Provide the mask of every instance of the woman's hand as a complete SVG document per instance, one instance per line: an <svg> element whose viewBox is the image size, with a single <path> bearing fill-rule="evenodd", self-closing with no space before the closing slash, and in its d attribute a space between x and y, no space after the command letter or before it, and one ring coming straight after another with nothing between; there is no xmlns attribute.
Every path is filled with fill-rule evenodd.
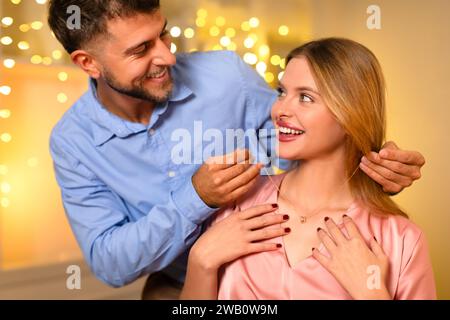
<svg viewBox="0 0 450 320"><path fill-rule="evenodd" d="M329 233L322 229L318 228L318 234L324 245L330 254L330 258L320 253L318 249L313 248L313 257L332 274L354 299L361 299L365 300L374 299L391 299L386 288L386 283L389 265L388 259L374 237L370 243L371 249L367 246L356 225L350 217L344 216L344 223L349 235L349 239L344 235L332 219L326 218L325 223Z"/></svg>
<svg viewBox="0 0 450 320"><path fill-rule="evenodd" d="M233 213L228 217L209 228L197 241L192 248L189 257L190 262L200 267L204 270L208 270L215 272L224 264L232 261L242 256L258 252L276 250L282 246L278 243L262 243L257 241L270 239L285 235L291 230L277 226L289 219L289 216L278 214L267 214L276 211L279 205L273 204L266 204L253 207L244 211Z"/></svg>

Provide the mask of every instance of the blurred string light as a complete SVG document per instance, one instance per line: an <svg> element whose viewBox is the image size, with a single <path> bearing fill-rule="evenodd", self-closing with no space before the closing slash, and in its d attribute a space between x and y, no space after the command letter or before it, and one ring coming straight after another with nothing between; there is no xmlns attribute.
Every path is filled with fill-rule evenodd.
<svg viewBox="0 0 450 320"><path fill-rule="evenodd" d="M1 23L4 27L8 27L12 25L14 21L15 20L11 17L4 17L1 19Z"/></svg>
<svg viewBox="0 0 450 320"><path fill-rule="evenodd" d="M26 41L20 41L17 46L18 46L19 49L24 51L30 49L30 46L28 42Z"/></svg>
<svg viewBox="0 0 450 320"><path fill-rule="evenodd" d="M177 52L177 48L176 44L172 43L171 42L171 46L170 50L173 54Z"/></svg>
<svg viewBox="0 0 450 320"><path fill-rule="evenodd" d="M261 29L262 22L259 17L254 16L244 21L234 21L223 15L213 15L205 8L199 7L194 18L195 24L191 26L174 25L169 30L170 34L174 39L170 47L171 52L175 53L179 51L179 46L186 47L186 40L194 39L193 45L189 45L187 51L194 52L200 50L225 50L238 51L245 50L242 54L245 62L254 67L259 74L270 84L277 79L285 67L284 61L279 54L275 54L265 38ZM12 45L25 54L29 54L27 58L30 64L49 66L55 62L62 60L65 54L59 49L55 49L49 53L43 54L34 50L34 45L29 43L30 39L18 39L6 34L0 38L0 44L6 46ZM1 17L1 27L8 28L12 26L24 34L30 32L43 32L45 24L41 19L36 19L20 24L18 19L13 15ZM276 27L279 36L285 37L289 35L290 30L287 25L281 25ZM16 61L8 57L2 61L3 66L8 69L16 67ZM66 72L56 71L57 79L62 82L67 81L69 76ZM197 43L198 37L210 36L209 42L202 45ZM63 93L57 93L57 100L64 104L67 100L67 96ZM47 5L49 0L29 0L41 5ZM26 2L19 0L8 0L16 6ZM11 92L2 87L0 93L6 95ZM50 32L53 37L54 33Z"/></svg>
<svg viewBox="0 0 450 320"><path fill-rule="evenodd" d="M180 37L181 33L181 28L177 26L175 26L170 29L170 33L172 37L176 38Z"/></svg>
<svg viewBox="0 0 450 320"><path fill-rule="evenodd" d="M289 28L285 25L283 25L279 27L278 31L281 36L287 36L289 33Z"/></svg>
<svg viewBox="0 0 450 320"><path fill-rule="evenodd" d="M10 69L14 68L14 67L16 63L14 59L5 59L3 62L4 67Z"/></svg>
<svg viewBox="0 0 450 320"><path fill-rule="evenodd" d="M12 38L8 36L5 36L0 39L0 43L6 46L7 46L13 43L13 39Z"/></svg>
<svg viewBox="0 0 450 320"><path fill-rule="evenodd" d="M68 98L66 94L64 93L59 93L57 96L57 100L58 102L63 104L67 102L68 100Z"/></svg>
<svg viewBox="0 0 450 320"><path fill-rule="evenodd" d="M195 34L195 32L193 28L186 28L184 32L184 36L188 39L190 39L194 38Z"/></svg>
<svg viewBox="0 0 450 320"><path fill-rule="evenodd" d="M0 118L5 119L6 119L10 118L11 114L11 111L8 109L0 109Z"/></svg>
<svg viewBox="0 0 450 320"><path fill-rule="evenodd" d="M11 87L4 85L5 86L0 86L0 94L2 94L6 96L8 96L11 92L11 90L12 92Z"/></svg>
<svg viewBox="0 0 450 320"><path fill-rule="evenodd" d="M58 73L58 79L62 82L64 82L68 80L68 74L65 72L62 72Z"/></svg>
<svg viewBox="0 0 450 320"><path fill-rule="evenodd" d="M12 141L12 137L11 134L7 133L2 133L0 136L0 140L5 143L8 143Z"/></svg>
<svg viewBox="0 0 450 320"><path fill-rule="evenodd" d="M215 20L217 26L221 27L225 26L226 22L226 19L224 17L220 16L216 18L216 22Z"/></svg>
<svg viewBox="0 0 450 320"><path fill-rule="evenodd" d="M260 23L259 19L255 17L252 17L248 22L248 23L251 28L255 28L259 27Z"/></svg>

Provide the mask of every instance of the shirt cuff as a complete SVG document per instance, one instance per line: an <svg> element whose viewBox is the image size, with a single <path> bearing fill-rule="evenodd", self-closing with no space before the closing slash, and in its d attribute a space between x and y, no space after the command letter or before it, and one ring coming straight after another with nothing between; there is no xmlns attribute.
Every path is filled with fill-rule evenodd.
<svg viewBox="0 0 450 320"><path fill-rule="evenodd" d="M198 225L202 224L211 214L217 210L216 208L211 208L200 198L195 189L192 183L192 179L188 179L180 188L172 192L172 198L175 205L178 210L187 218L194 223Z"/></svg>

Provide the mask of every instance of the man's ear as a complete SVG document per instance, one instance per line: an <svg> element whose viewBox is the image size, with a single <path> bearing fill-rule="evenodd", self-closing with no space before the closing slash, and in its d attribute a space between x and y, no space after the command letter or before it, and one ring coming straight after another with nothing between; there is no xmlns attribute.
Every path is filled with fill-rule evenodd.
<svg viewBox="0 0 450 320"><path fill-rule="evenodd" d="M96 79L100 78L101 74L101 69L100 71L99 65L97 61L91 54L86 51L82 50L77 50L73 52L70 54L72 61L77 65L92 78Z"/></svg>

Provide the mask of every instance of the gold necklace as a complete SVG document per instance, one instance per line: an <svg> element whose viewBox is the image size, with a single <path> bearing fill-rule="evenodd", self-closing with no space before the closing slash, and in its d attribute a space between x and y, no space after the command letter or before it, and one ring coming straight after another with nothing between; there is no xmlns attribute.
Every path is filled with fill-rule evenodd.
<svg viewBox="0 0 450 320"><path fill-rule="evenodd" d="M282 199L292 208L295 213L297 213L297 211L294 205L285 197L281 194L281 192L280 188L273 180L270 174L268 173L267 168L263 167L264 170L269 179L272 184L276 189L278 193L278 198ZM309 219L316 215L324 209L325 209L325 205L324 207L314 210L312 215L304 216L306 215L299 215L300 220L301 224L303 224L307 223ZM351 180L358 170L359 166L354 170L354 171L350 177L338 188L338 192L339 191ZM327 201L327 204L329 201L330 197Z"/></svg>

